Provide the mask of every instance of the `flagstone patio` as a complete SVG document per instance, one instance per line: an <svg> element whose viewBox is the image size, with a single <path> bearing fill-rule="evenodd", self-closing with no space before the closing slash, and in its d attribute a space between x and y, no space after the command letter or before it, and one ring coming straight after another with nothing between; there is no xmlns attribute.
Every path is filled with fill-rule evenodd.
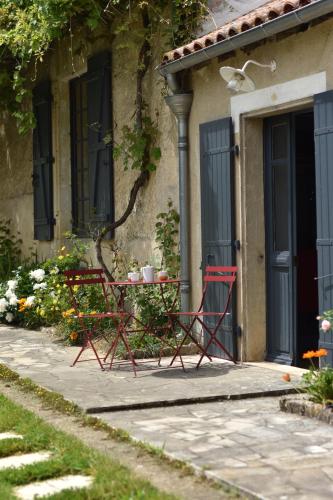
<svg viewBox="0 0 333 500"><path fill-rule="evenodd" d="M81 363L72 368L70 365L78 348L66 347L45 333L0 326L0 361L23 377L30 377L35 383L57 392L113 426L127 430L133 438L159 447L174 458L186 461L201 473L238 488L249 498L285 500L320 499L332 498L333 492L333 428L315 420L280 412L278 395L294 389L304 370L268 363L245 363L237 366L220 360L205 363L198 371L195 367L197 357L186 357L186 370L168 368L169 359L164 359L161 369L153 359L140 365L138 376L134 377L130 364L126 364L111 371L100 371L96 361ZM290 375L292 383L285 383L280 376L287 371Z"/></svg>
<svg viewBox="0 0 333 500"><path fill-rule="evenodd" d="M188 356L184 357L186 372L184 372L179 363L177 368L168 368L170 358L164 358L159 368L156 360L139 360L138 376L134 377L130 363L119 365L114 369L102 371L95 360L79 363L74 367L70 366L78 350L77 347L64 346L45 333L15 328L0 327L0 362L17 372L22 376L31 378L34 382L46 388L60 393L90 413L152 407L253 397L260 395L278 395L293 390L293 385L282 380L280 372L254 364L237 365L221 360L208 361L196 370L197 356ZM298 382L300 375L298 370L293 378L294 383Z"/></svg>

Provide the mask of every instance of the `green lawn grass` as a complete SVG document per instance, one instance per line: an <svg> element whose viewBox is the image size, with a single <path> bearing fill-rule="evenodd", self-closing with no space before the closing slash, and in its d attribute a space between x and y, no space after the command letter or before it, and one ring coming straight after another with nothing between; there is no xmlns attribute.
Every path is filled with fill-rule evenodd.
<svg viewBox="0 0 333 500"><path fill-rule="evenodd" d="M170 500L176 497L160 492L148 482L137 477L126 468L107 457L89 448L75 438L60 431L47 424L31 412L15 404L0 394L0 432L13 431L24 436L24 440L16 440L12 439L0 441L0 457L16 454L46 450L51 452L52 456L48 461L30 465L19 469L9 469L0 471L0 499L14 500L13 490L15 486L26 484L38 480L53 478L69 474L83 474L93 476L94 480L93 484L88 490L68 490L47 498L56 500L87 499L91 500L114 499L120 500L143 499Z"/></svg>

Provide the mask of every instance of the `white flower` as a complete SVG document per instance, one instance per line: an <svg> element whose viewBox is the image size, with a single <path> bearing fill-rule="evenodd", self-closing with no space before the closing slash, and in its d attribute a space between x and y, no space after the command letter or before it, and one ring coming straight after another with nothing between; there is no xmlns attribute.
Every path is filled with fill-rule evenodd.
<svg viewBox="0 0 333 500"><path fill-rule="evenodd" d="M33 290L43 289L44 291L47 287L47 286L46 282L41 282L43 283L37 283L33 285Z"/></svg>
<svg viewBox="0 0 333 500"><path fill-rule="evenodd" d="M8 312L5 317L5 319L8 323L12 322L14 318L14 314L10 312Z"/></svg>
<svg viewBox="0 0 333 500"><path fill-rule="evenodd" d="M29 274L31 278L38 282L42 282L45 276L45 271L42 269L37 269L35 270L30 272Z"/></svg>
<svg viewBox="0 0 333 500"><path fill-rule="evenodd" d="M6 299L5 298L1 298L0 301L0 313L4 313L6 310L8 306L8 303Z"/></svg>
<svg viewBox="0 0 333 500"><path fill-rule="evenodd" d="M18 302L18 299L16 295L15 294L11 294L13 295L9 298L9 305L14 306L16 306Z"/></svg>
<svg viewBox="0 0 333 500"><path fill-rule="evenodd" d="M31 307L33 304L35 300L35 296L31 295L33 296L28 296L26 300L26 305L27 307Z"/></svg>
<svg viewBox="0 0 333 500"><path fill-rule="evenodd" d="M8 289L5 293L5 297L9 300L14 296L16 296L14 291L10 289Z"/></svg>
<svg viewBox="0 0 333 500"><path fill-rule="evenodd" d="M54 275L59 273L59 269L56 265L50 272L50 274Z"/></svg>
<svg viewBox="0 0 333 500"><path fill-rule="evenodd" d="M7 282L8 290L13 290L13 292L16 288L18 283L17 280L10 280Z"/></svg>
<svg viewBox="0 0 333 500"><path fill-rule="evenodd" d="M53 290L50 292L50 296L53 298L57 297L56 296L55 292Z"/></svg>

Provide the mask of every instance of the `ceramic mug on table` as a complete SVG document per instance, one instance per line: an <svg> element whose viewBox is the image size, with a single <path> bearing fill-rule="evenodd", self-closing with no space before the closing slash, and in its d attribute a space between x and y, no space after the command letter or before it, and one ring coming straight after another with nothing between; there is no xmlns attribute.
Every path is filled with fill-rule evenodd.
<svg viewBox="0 0 333 500"><path fill-rule="evenodd" d="M139 281L140 277L139 272L129 272L128 275L128 280L132 282L136 282Z"/></svg>
<svg viewBox="0 0 333 500"><path fill-rule="evenodd" d="M144 283L145 282L153 282L154 280L154 267L149 265L148 265L141 268L141 271Z"/></svg>
<svg viewBox="0 0 333 500"><path fill-rule="evenodd" d="M159 270L158 277L160 281L166 281L168 279L168 275L167 271L161 270L160 272Z"/></svg>

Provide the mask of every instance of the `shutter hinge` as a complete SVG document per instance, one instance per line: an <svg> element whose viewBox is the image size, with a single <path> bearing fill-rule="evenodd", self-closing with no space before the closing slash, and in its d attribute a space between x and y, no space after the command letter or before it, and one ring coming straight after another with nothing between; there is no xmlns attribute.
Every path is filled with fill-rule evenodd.
<svg viewBox="0 0 333 500"><path fill-rule="evenodd" d="M235 332L238 338L240 338L242 335L242 330L240 326L238 325L236 325L235 328Z"/></svg>
<svg viewBox="0 0 333 500"><path fill-rule="evenodd" d="M240 250L241 246L240 240L234 240L234 248L238 251Z"/></svg>
<svg viewBox="0 0 333 500"><path fill-rule="evenodd" d="M56 218L51 218L50 221L51 226L52 225L56 225Z"/></svg>
<svg viewBox="0 0 333 500"><path fill-rule="evenodd" d="M240 148L238 144L235 144L232 148L232 150L235 155L236 156L238 157L240 152Z"/></svg>

